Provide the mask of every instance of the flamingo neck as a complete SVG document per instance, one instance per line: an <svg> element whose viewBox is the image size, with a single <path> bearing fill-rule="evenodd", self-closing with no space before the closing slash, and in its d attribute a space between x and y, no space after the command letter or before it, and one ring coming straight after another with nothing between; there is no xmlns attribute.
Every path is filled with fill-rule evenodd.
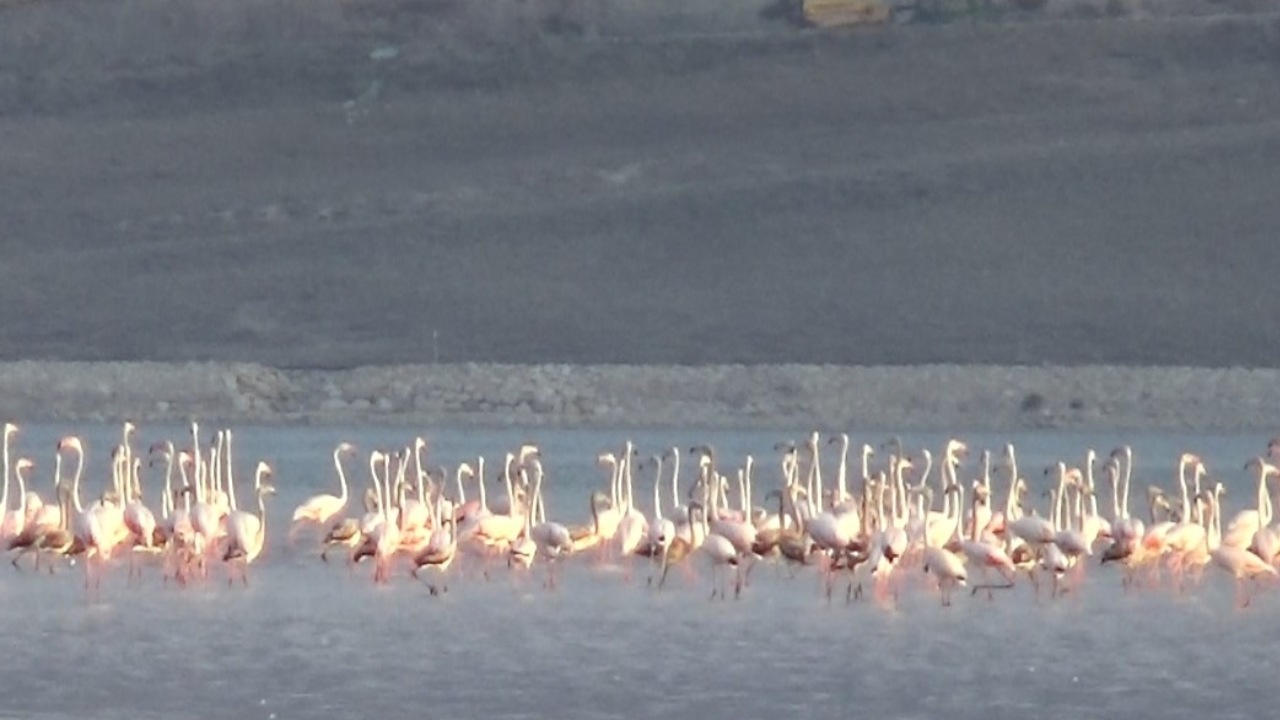
<svg viewBox="0 0 1280 720"><path fill-rule="evenodd" d="M671 482L672 507L676 508L680 506L679 487L680 456L678 448L672 447L672 458L673 468Z"/></svg>
<svg viewBox="0 0 1280 720"><path fill-rule="evenodd" d="M335 450L333 458L338 477L340 484L340 493L339 500L344 507L348 500L348 483L340 456L341 452L341 447L337 450Z"/></svg>

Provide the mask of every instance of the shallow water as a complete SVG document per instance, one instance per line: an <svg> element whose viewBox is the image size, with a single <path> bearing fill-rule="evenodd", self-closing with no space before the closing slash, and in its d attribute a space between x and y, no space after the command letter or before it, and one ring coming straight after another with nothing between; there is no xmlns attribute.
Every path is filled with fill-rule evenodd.
<svg viewBox="0 0 1280 720"><path fill-rule="evenodd" d="M411 440L402 428L240 428L235 440L241 474L260 456L274 463L280 492L268 507L268 551L250 569L250 586L227 586L219 573L207 584L180 589L164 585L153 567L139 585L128 587L124 572L112 572L96 602L86 601L80 567L50 576L2 569L0 635L5 638L0 705L2 717L194 718L413 717L441 718L824 717L1099 717L1269 717L1278 699L1273 662L1280 597L1264 588L1246 611L1234 611L1231 584L1211 567L1203 584L1180 597L1161 591L1121 592L1118 572L1090 564L1085 582L1061 600L1035 602L1028 586L986 600L958 594L953 607L941 608L935 595L911 587L894 609L872 603L824 602L811 570L791 579L780 567L760 566L739 601L710 602L708 579L675 578L661 595L645 588L643 568L629 584L618 567L597 568L571 560L557 592L544 591L538 567L530 577L497 570L487 582L462 561L454 567L448 594L434 598L402 571L390 586L374 587L366 565L353 571L315 561L309 536L288 547L282 522L301 498L337 487L329 456L336 441L350 438L364 450ZM486 454L495 473L499 455L525 439L542 445L550 515L569 522L586 521L585 489L605 484L594 457L631 437L644 452L711 441L728 468L752 451L760 461L756 498L773 485L776 433L440 430L429 432L433 465ZM974 474L978 449L1015 442L1028 479L1058 457L1079 462L1088 446L1104 453L1120 441L1132 443L1137 455L1136 489L1152 481L1170 485L1177 451L1198 451L1232 489L1232 503L1247 502L1244 462L1266 445L1264 436L1034 434L961 435L975 452L964 471ZM48 482L55 439L72 428L85 433L92 481L106 479L105 448L118 437L118 428L30 426L17 438L17 452L35 457L42 484ZM140 449L163 437L184 437L182 429L143 427L135 442ZM906 446L941 448L943 435L904 435ZM642 473L635 492L647 508L652 482ZM349 475L363 483L368 469L357 467ZM883 433L853 437L879 444Z"/></svg>

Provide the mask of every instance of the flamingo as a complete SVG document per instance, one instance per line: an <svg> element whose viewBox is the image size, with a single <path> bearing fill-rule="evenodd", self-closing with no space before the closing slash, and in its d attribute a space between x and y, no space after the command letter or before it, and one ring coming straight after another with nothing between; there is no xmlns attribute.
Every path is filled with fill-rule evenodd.
<svg viewBox="0 0 1280 720"><path fill-rule="evenodd" d="M131 466L125 479L127 503L122 510L122 522L133 538L129 546L131 551L154 552L157 548L155 546L155 531L157 524L154 514L142 501L142 494L139 475L141 463L141 458L134 458L128 462ZM139 572L134 561L135 555L131 552L130 557L130 580Z"/></svg>
<svg viewBox="0 0 1280 720"><path fill-rule="evenodd" d="M1051 491L1054 507L1053 525L1055 529L1053 544L1068 558L1069 563L1073 564L1080 556L1090 556L1092 552L1090 544L1081 531L1072 527L1067 501L1069 489L1078 488L1082 481L1077 469L1068 470L1063 462L1057 462L1056 467L1059 479L1056 491Z"/></svg>
<svg viewBox="0 0 1280 720"><path fill-rule="evenodd" d="M71 528L85 552L85 588L87 593L93 588L100 588L101 572L94 576L93 567L95 559L100 568L109 555L111 544L108 531L104 524L104 506L100 503L87 509L83 507L79 491L84 465L84 449L79 437L72 435L61 438L56 449L60 454L65 448L74 451L77 456L76 470L73 476L71 495L75 516Z"/></svg>
<svg viewBox="0 0 1280 720"><path fill-rule="evenodd" d="M807 531L814 544L823 552L821 556L821 569L828 597L834 580L832 572L833 561L846 551L855 538L849 533L849 526L840 522L835 512L822 507L823 492L819 450L819 433L812 433L807 446L810 459L808 478L808 497L819 504L816 508L810 508L810 514L805 523Z"/></svg>
<svg viewBox="0 0 1280 720"><path fill-rule="evenodd" d="M514 454L508 453L504 473L510 514L500 514L493 512L478 518L471 534L483 545L489 548L509 549L523 533L528 509L518 507L514 495L514 490L510 470L516 458ZM482 496L483 498L483 476L480 480Z"/></svg>
<svg viewBox="0 0 1280 720"><path fill-rule="evenodd" d="M3 495L0 499L0 512L4 513L0 524L0 539L8 539L18 536L26 525L26 491L24 486L19 487L19 507L15 510L9 510L8 505L10 478L12 473L11 458L11 445L13 436L18 433L19 427L13 423L5 423L3 430L3 480L4 484Z"/></svg>
<svg viewBox="0 0 1280 720"><path fill-rule="evenodd" d="M266 522L265 497L276 493L274 487L263 480L272 475L272 468L264 461L260 461L257 466L255 477L255 491L258 507L257 514L237 510L229 514L227 522L227 543L222 558L224 562L229 563L238 561L240 564L242 584L248 585L247 568L264 550L267 526ZM234 485L229 482L227 488L230 503L234 505ZM228 583L234 582L229 574Z"/></svg>
<svg viewBox="0 0 1280 720"><path fill-rule="evenodd" d="M201 550L198 544L200 538L194 526L192 507L192 497L194 493L192 477L187 474L189 468L194 472L196 461L189 451L182 450L177 453L176 463L179 475L182 481L182 487L175 491L175 497L182 497L182 505L175 508L171 519L172 523L171 537L184 547L190 547L192 551L198 554Z"/></svg>
<svg viewBox="0 0 1280 720"><path fill-rule="evenodd" d="M375 562L374 583L386 583L390 581L391 562L400 545L402 530L400 523L399 501L403 498L403 482L397 483L394 490L397 497L393 510L392 493L392 480L390 472L390 456L383 454L383 464L384 472L381 503L383 520L375 526L369 534L369 539L372 543Z"/></svg>
<svg viewBox="0 0 1280 720"><path fill-rule="evenodd" d="M633 450L632 442L627 440L626 449L622 461L624 467L622 472L624 480L623 512L615 531L614 538L618 545L619 556L625 564L624 581L630 581L632 570L632 556L638 553L642 547L647 547L646 541L650 533L650 527L647 518L634 507L632 473L631 469Z"/></svg>
<svg viewBox="0 0 1280 720"><path fill-rule="evenodd" d="M61 459L59 454L55 453L55 460L53 476L53 483L54 497L58 502L54 504L45 504L34 491L27 494L28 506L26 530L32 530L38 535L47 530L57 529L61 524L62 505L58 490L61 480Z"/></svg>
<svg viewBox="0 0 1280 720"><path fill-rule="evenodd" d="M61 453L55 453L54 474L54 491L60 502L57 506L43 505L29 522L24 515L22 531L8 540L7 549L11 551L18 550L11 560L13 567L20 569L19 561L24 555L35 551L36 544L45 533L60 528L62 516L61 497L57 495L60 487L61 469ZM35 559L37 571L39 568L40 556L38 552Z"/></svg>
<svg viewBox="0 0 1280 720"><path fill-rule="evenodd" d="M1207 530L1200 522L1190 501L1184 477L1181 483L1182 510L1179 522L1169 529L1164 538L1165 547L1171 558L1170 564L1173 570L1178 589L1182 590L1182 581L1186 566L1201 567L1208 561ZM1196 462L1196 486L1204 473L1203 463ZM1201 498L1197 496L1196 501L1198 506Z"/></svg>
<svg viewBox="0 0 1280 720"><path fill-rule="evenodd" d="M16 512L22 513L18 525L20 529L17 534L10 539L7 548L11 550L18 549L28 552L38 537L38 530L26 517L25 507L29 500L26 492L27 482L26 473L34 467L34 462L28 458L18 458L13 467L13 473L20 489L20 496L23 507ZM11 561L15 568L19 567L17 562L22 553L18 553Z"/></svg>
<svg viewBox="0 0 1280 720"><path fill-rule="evenodd" d="M489 508L493 513L503 515L515 515L515 500L523 496L527 490L527 482L524 477L523 469L527 466L529 459L533 457L540 457L541 450L536 444L527 443L520 446L515 453L508 453L506 457L506 464L501 479L506 482L508 493L505 497L499 497L489 504ZM513 490L511 483L511 471L513 467L521 469L521 483L518 490Z"/></svg>
<svg viewBox="0 0 1280 720"><path fill-rule="evenodd" d="M560 559L573 551L574 542L571 533L567 527L557 522L547 521L542 486L544 474L541 462L538 458L531 458L530 463L534 478L533 503L532 514L536 517L529 532L540 553L547 558L547 576L546 585L549 589L555 587L555 576L554 567Z"/></svg>
<svg viewBox="0 0 1280 720"><path fill-rule="evenodd" d="M1213 492L1207 496L1212 517L1212 528L1208 538L1210 559L1214 565L1224 571L1234 579L1236 586L1237 607L1246 608L1251 602L1251 595L1245 588L1244 583L1247 579L1256 582L1258 578L1277 575L1277 569L1252 553L1239 547L1222 544L1220 518L1220 498L1223 492L1222 483L1217 483Z"/></svg>
<svg viewBox="0 0 1280 720"><path fill-rule="evenodd" d="M1012 560L1004 549L995 543L989 542L982 536L982 523L976 521L971 524L970 537L962 540L960 546L968 564L979 568L984 578L984 582L973 586L971 594L975 594L981 589L987 589L988 599L993 599L992 589L1008 589L1014 587L1016 568ZM1005 584L993 585L985 582L985 577L991 568L995 570L1006 580ZM974 483L974 505L973 516L978 517L977 506L980 502L979 494L984 491L982 483Z"/></svg>
<svg viewBox="0 0 1280 720"><path fill-rule="evenodd" d="M221 530L222 514L211 498L212 489L207 480L209 468L202 456L199 441L199 426L194 421L191 426L192 446L191 452L194 474L193 482L185 490L194 494L194 501L190 503L189 515L194 536L192 549L202 574L206 571L205 558L212 550Z"/></svg>
<svg viewBox="0 0 1280 720"><path fill-rule="evenodd" d="M967 577L963 560L945 548L933 545L930 540L929 533L924 533L925 543L923 554L923 570L927 573L932 573L936 579L941 593L943 606L949 606L951 602L951 589L956 586L965 586ZM951 483L945 492L955 492L959 497L956 504L962 504L963 494L963 486L958 483ZM963 518L963 512L956 512L954 518L955 532L959 532Z"/></svg>
<svg viewBox="0 0 1280 720"><path fill-rule="evenodd" d="M703 515L701 520L703 536L702 541L694 553L704 558L711 568L712 576L712 588L711 599L715 598L718 592L721 600L726 599L726 588L723 584L717 587L717 577L723 567L733 567L735 572L735 599L740 596L742 585L741 567L738 550L728 538L714 532L710 528L707 517ZM700 504L690 504L691 513L694 509L703 510Z"/></svg>
<svg viewBox="0 0 1280 720"><path fill-rule="evenodd" d="M70 515L70 490L64 486L58 485L55 490L59 503L59 527L44 531L33 545L33 549L36 554L36 566L39 567L41 554L66 557L74 554L78 542L76 537L69 529L68 522ZM54 565L51 559L48 563L48 571L51 575L54 571ZM81 550L84 543L79 543Z"/></svg>
<svg viewBox="0 0 1280 720"><path fill-rule="evenodd" d="M1271 523L1271 510L1267 485L1267 478L1276 471L1276 467L1260 457L1255 457L1246 465L1246 469L1256 468L1257 476L1257 506L1253 509L1247 509L1237 512L1228 525L1222 540L1223 544L1235 547L1246 548L1250 545L1260 529Z"/></svg>
<svg viewBox="0 0 1280 720"><path fill-rule="evenodd" d="M648 527L649 532L646 541L649 555L654 561L658 560L668 544L676 537L676 530L675 523L670 519L663 516L661 498L661 486L663 478L663 456L656 454L650 457L655 469L653 492L653 498L654 516Z"/></svg>
<svg viewBox="0 0 1280 720"><path fill-rule="evenodd" d="M196 535L192 525L190 509L190 481L186 470L193 462L191 454L184 450L176 453L172 441L166 441L152 446L152 451L165 459L165 489L161 523L163 533L167 539L164 550L164 577L174 576L179 582L185 582L188 570L187 564L196 553L195 542ZM182 488L175 490L173 486L173 475L175 466L182 480ZM183 503L178 507L175 499L180 494ZM164 514L164 508L168 508L169 512Z"/></svg>
<svg viewBox="0 0 1280 720"><path fill-rule="evenodd" d="M992 457L990 450L984 449L982 453L982 478L973 482L974 500L966 515L966 531L971 530L971 526L977 525L980 533L985 531L992 525L993 513L990 504L991 469Z"/></svg>
<svg viewBox="0 0 1280 720"><path fill-rule="evenodd" d="M746 511L740 514L726 512L721 509L721 491L722 485L715 470L715 459L714 450L704 445L694 450L703 452L699 464L704 490L709 490L706 499L711 511L702 513L708 534L714 534L729 541L737 554L747 554L752 552L757 532ZM749 499L744 498L744 507L750 507ZM744 482L742 486L744 496L748 493ZM752 460L748 456L748 465ZM742 474L745 481L745 470Z"/></svg>
<svg viewBox="0 0 1280 720"><path fill-rule="evenodd" d="M430 480L422 461L422 453L427 447L427 441L418 435L414 440L412 455L414 467L414 478L413 485L416 489L416 497L407 498L402 511L404 515L402 523L407 535L413 538L422 537L424 544L429 535L426 530L435 525L432 509L429 504L428 495L433 491L426 489Z"/></svg>
<svg viewBox="0 0 1280 720"><path fill-rule="evenodd" d="M430 594L434 596L449 589L443 581L443 577L457 555L457 544L456 519L450 515L446 515L434 530L426 548L413 558L412 575L417 579L419 570L424 567L433 567L442 579L439 587L433 583L428 584Z"/></svg>
<svg viewBox="0 0 1280 720"><path fill-rule="evenodd" d="M328 552L335 546L347 547L353 549L360 544L363 538L360 528L359 519L347 517L339 519L333 523L322 539L323 548L320 554L320 559L324 562L328 562Z"/></svg>
<svg viewBox="0 0 1280 720"><path fill-rule="evenodd" d="M578 525L568 528L573 543L571 552L578 552L605 544L605 540L600 527L600 506L609 502L609 498L599 491L593 491L589 496L589 512L592 519L589 525Z"/></svg>
<svg viewBox="0 0 1280 720"><path fill-rule="evenodd" d="M603 510L596 511L596 534L604 541L602 545L607 549L609 543L616 535L623 516L619 489L622 469L621 462L614 453L606 452L600 454L597 459L599 464L608 466L610 470L610 482L611 490L609 498L610 504Z"/></svg>
<svg viewBox="0 0 1280 720"><path fill-rule="evenodd" d="M356 452L356 448L352 443L344 441L338 444L333 452L333 460L340 486L340 493L336 496L331 494L323 493L312 496L294 510L288 537L291 542L298 531L310 524L323 527L329 525L346 507L348 500L348 483L342 462L342 456Z"/></svg>
<svg viewBox="0 0 1280 720"><path fill-rule="evenodd" d="M539 546L532 536L533 513L527 510L524 515L524 527L520 534L508 545L508 567L518 566L525 569L530 568L534 562ZM535 506L536 504L536 491L535 493Z"/></svg>

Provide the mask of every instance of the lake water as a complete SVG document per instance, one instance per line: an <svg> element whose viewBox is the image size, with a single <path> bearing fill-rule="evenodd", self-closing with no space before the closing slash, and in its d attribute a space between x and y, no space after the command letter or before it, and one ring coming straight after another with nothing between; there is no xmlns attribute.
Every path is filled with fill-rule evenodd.
<svg viewBox="0 0 1280 720"><path fill-rule="evenodd" d="M237 427L236 454L242 479L259 456L276 466L279 495L268 505L268 550L250 569L250 586L228 587L219 571L209 583L180 588L163 584L154 568L131 587L122 571L112 571L95 602L86 600L81 566L51 576L2 568L0 611L0 716L18 718L766 718L959 718L1270 717L1277 705L1276 642L1280 637L1280 596L1264 587L1247 610L1234 610L1232 584L1214 568L1185 596L1150 590L1122 593L1117 569L1090 564L1085 581L1064 599L1035 601L1028 586L988 599L958 593L953 607L941 608L935 595L912 586L894 609L871 603L825 602L812 569L796 576L762 565L738 601L710 602L707 578L692 582L678 574L661 594L645 587L643 570L629 583L617 567L595 568L579 557L567 563L560 589L546 592L537 566L532 577L496 571L488 582L461 562L455 565L448 594L435 598L402 570L388 586L374 586L367 563L352 571L316 560L310 535L291 548L284 539L286 518L305 496L337 489L330 456L337 441L352 440L362 449L402 446L413 438L402 428ZM773 485L778 468L773 444L802 434L692 431L516 431L440 429L427 431L432 465L485 455L494 474L503 453L525 440L543 447L549 515L569 523L587 520L587 489L606 485L595 456L633 438L643 454L703 442L714 444L726 469L751 452L758 459L756 501ZM1104 453L1124 441L1136 451L1135 491L1152 482L1171 487L1178 452L1197 451L1231 489L1229 510L1253 497L1243 463L1266 447L1267 437L1043 433L959 435L973 450L964 475L976 474L978 450L1014 442L1029 481L1057 458L1080 463L1088 446ZM16 440L17 453L38 460L39 489L47 496L55 439L74 429L86 438L91 483L107 478L106 450L118 437L119 427L28 426ZM141 427L135 442L139 450L165 437L186 442L185 428ZM942 448L944 435L903 435L907 448ZM637 497L649 507L651 475L638 474ZM853 440L878 445L887 433L854 434ZM348 472L362 486L369 472L363 461Z"/></svg>

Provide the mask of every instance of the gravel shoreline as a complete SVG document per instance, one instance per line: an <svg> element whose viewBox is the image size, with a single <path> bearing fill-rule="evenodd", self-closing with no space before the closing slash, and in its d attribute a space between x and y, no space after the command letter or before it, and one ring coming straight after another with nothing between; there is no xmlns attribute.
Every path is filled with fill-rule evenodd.
<svg viewBox="0 0 1280 720"><path fill-rule="evenodd" d="M455 364L365 367L339 371L277 369L256 364L119 362L103 363L21 361L0 364L0 406L6 416L27 421L102 422L128 417L149 422L176 422L195 417L226 422L320 424L364 423L447 426L579 427L588 426L687 427L871 427L907 430L947 429L1006 430L1038 428L1136 429L1234 432L1273 431L1280 426L1280 369L1088 366L1077 367L962 366L854 367L805 365L680 367L672 366Z"/></svg>

